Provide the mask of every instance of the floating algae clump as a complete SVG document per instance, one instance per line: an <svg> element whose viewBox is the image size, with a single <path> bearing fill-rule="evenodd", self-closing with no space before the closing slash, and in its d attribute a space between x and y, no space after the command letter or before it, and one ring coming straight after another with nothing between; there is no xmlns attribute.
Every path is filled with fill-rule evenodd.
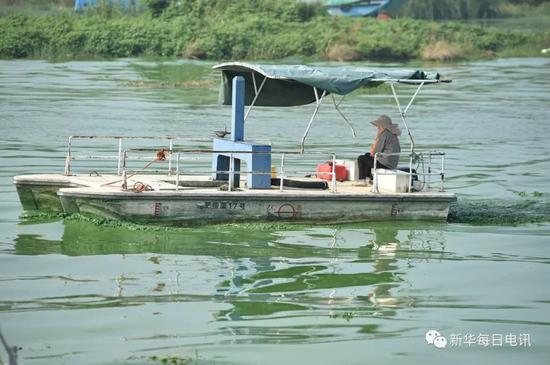
<svg viewBox="0 0 550 365"><path fill-rule="evenodd" d="M477 225L516 225L534 223L550 222L550 201L541 198L544 194L537 192L531 194L536 199L530 198L515 200L505 200L491 199L479 200L461 199L455 204L451 206L448 218L448 223L461 223ZM178 226L173 225L143 224L97 217L85 216L78 214L67 214L52 212L30 212L22 215L22 224L28 224L47 223L60 220L71 221L82 221L105 227L121 228L133 231L149 231L184 232L201 228L211 231L223 232L229 230L255 231L266 232L309 229L321 225L325 228L337 229L343 227L364 227L364 223L346 224L333 224L326 222L293 223L289 222L250 222L206 224ZM526 194L517 194L524 198L530 195Z"/></svg>
<svg viewBox="0 0 550 365"><path fill-rule="evenodd" d="M25 211L20 217L22 221L18 224L25 225L44 223L48 223L61 220L66 216L65 214L60 212L46 211Z"/></svg>
<svg viewBox="0 0 550 365"><path fill-rule="evenodd" d="M464 223L478 225L514 225L532 223L550 222L550 202L541 200L476 200L461 199L456 204L451 207L448 219L449 223Z"/></svg>
<svg viewBox="0 0 550 365"><path fill-rule="evenodd" d="M318 226L316 223L271 222L249 222L227 223L210 223L184 224L180 226L176 225L148 224L136 223L114 219L77 214L66 215L62 214L58 215L58 219L63 218L67 221L84 221L98 226L123 228L135 231L185 231L191 229L203 228L211 230L224 231L228 229L235 229L261 231L290 230L298 230ZM340 225L334 224L329 224L323 223L323 227L337 228Z"/></svg>

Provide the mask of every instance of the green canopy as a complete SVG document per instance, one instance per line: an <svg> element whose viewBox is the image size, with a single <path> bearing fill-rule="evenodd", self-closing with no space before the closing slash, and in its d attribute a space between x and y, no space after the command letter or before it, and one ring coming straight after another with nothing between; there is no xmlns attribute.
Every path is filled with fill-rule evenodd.
<svg viewBox="0 0 550 365"><path fill-rule="evenodd" d="M323 67L299 65L283 65L255 64L236 62L218 64L212 68L222 70L222 83L220 91L220 100L223 105L231 105L232 90L231 83L235 75L244 77L246 94L245 103L251 106L257 94L257 99L254 104L260 106L291 106L308 104L316 101L323 93L330 94L346 95L359 88L376 86L384 82L419 83L433 83L440 82L440 74L428 74L419 70L374 70L362 67Z"/></svg>

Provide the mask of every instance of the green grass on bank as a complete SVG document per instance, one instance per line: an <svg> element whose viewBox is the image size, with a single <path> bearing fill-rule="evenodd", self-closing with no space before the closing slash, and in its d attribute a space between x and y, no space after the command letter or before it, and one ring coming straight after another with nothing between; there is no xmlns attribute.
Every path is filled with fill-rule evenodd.
<svg viewBox="0 0 550 365"><path fill-rule="evenodd" d="M278 59L293 56L322 60L399 60L420 59L440 61L514 55L529 56L540 55L540 49L550 47L550 32L535 33L510 31L504 28L487 27L477 24L454 22L434 22L402 18L384 22L369 18L328 17L318 8L298 4L293 0L237 0L226 2L187 0L172 6L159 17L153 17L147 12L127 14L116 9L103 8L83 15L63 10L56 13L16 13L0 16L0 58L64 58L162 56L220 60L225 59Z"/></svg>

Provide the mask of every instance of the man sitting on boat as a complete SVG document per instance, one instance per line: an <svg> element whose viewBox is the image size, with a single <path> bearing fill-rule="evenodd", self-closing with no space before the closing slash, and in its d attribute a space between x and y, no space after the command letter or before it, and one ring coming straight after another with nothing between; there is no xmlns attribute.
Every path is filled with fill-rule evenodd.
<svg viewBox="0 0 550 365"><path fill-rule="evenodd" d="M398 136L401 135L401 129L395 124L393 124L391 118L386 115L382 115L370 123L378 128L377 135L372 145L369 153L358 156L359 182L357 185L362 185L367 186L372 185L372 178L373 180L372 170L374 166L374 157L376 153L388 154L401 152ZM386 169L396 169L399 161L399 155L394 155L388 156L382 155L378 155L376 167Z"/></svg>

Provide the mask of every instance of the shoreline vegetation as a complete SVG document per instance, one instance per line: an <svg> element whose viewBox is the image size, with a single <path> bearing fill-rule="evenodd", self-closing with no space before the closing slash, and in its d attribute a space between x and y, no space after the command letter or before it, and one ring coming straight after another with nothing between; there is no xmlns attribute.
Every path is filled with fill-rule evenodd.
<svg viewBox="0 0 550 365"><path fill-rule="evenodd" d="M296 57L319 61L400 61L417 60L441 62L499 57L540 56L542 49L550 47L550 31L544 30L530 32L460 21L418 20L402 16L386 21L369 18L329 17L321 5L287 0L179 0L144 0L139 9L123 10L104 1L96 8L79 14L72 11L69 0L42 1L42 7L23 5L17 0L0 0L0 58L7 59L21 58L66 59L133 57L153 56L214 60L271 60ZM501 8L490 8L494 16L506 15L510 19L534 16L550 19L550 2L544 1L537 5L507 4ZM438 19L437 13L424 9L428 18ZM409 8L416 3L429 0L411 0Z"/></svg>

